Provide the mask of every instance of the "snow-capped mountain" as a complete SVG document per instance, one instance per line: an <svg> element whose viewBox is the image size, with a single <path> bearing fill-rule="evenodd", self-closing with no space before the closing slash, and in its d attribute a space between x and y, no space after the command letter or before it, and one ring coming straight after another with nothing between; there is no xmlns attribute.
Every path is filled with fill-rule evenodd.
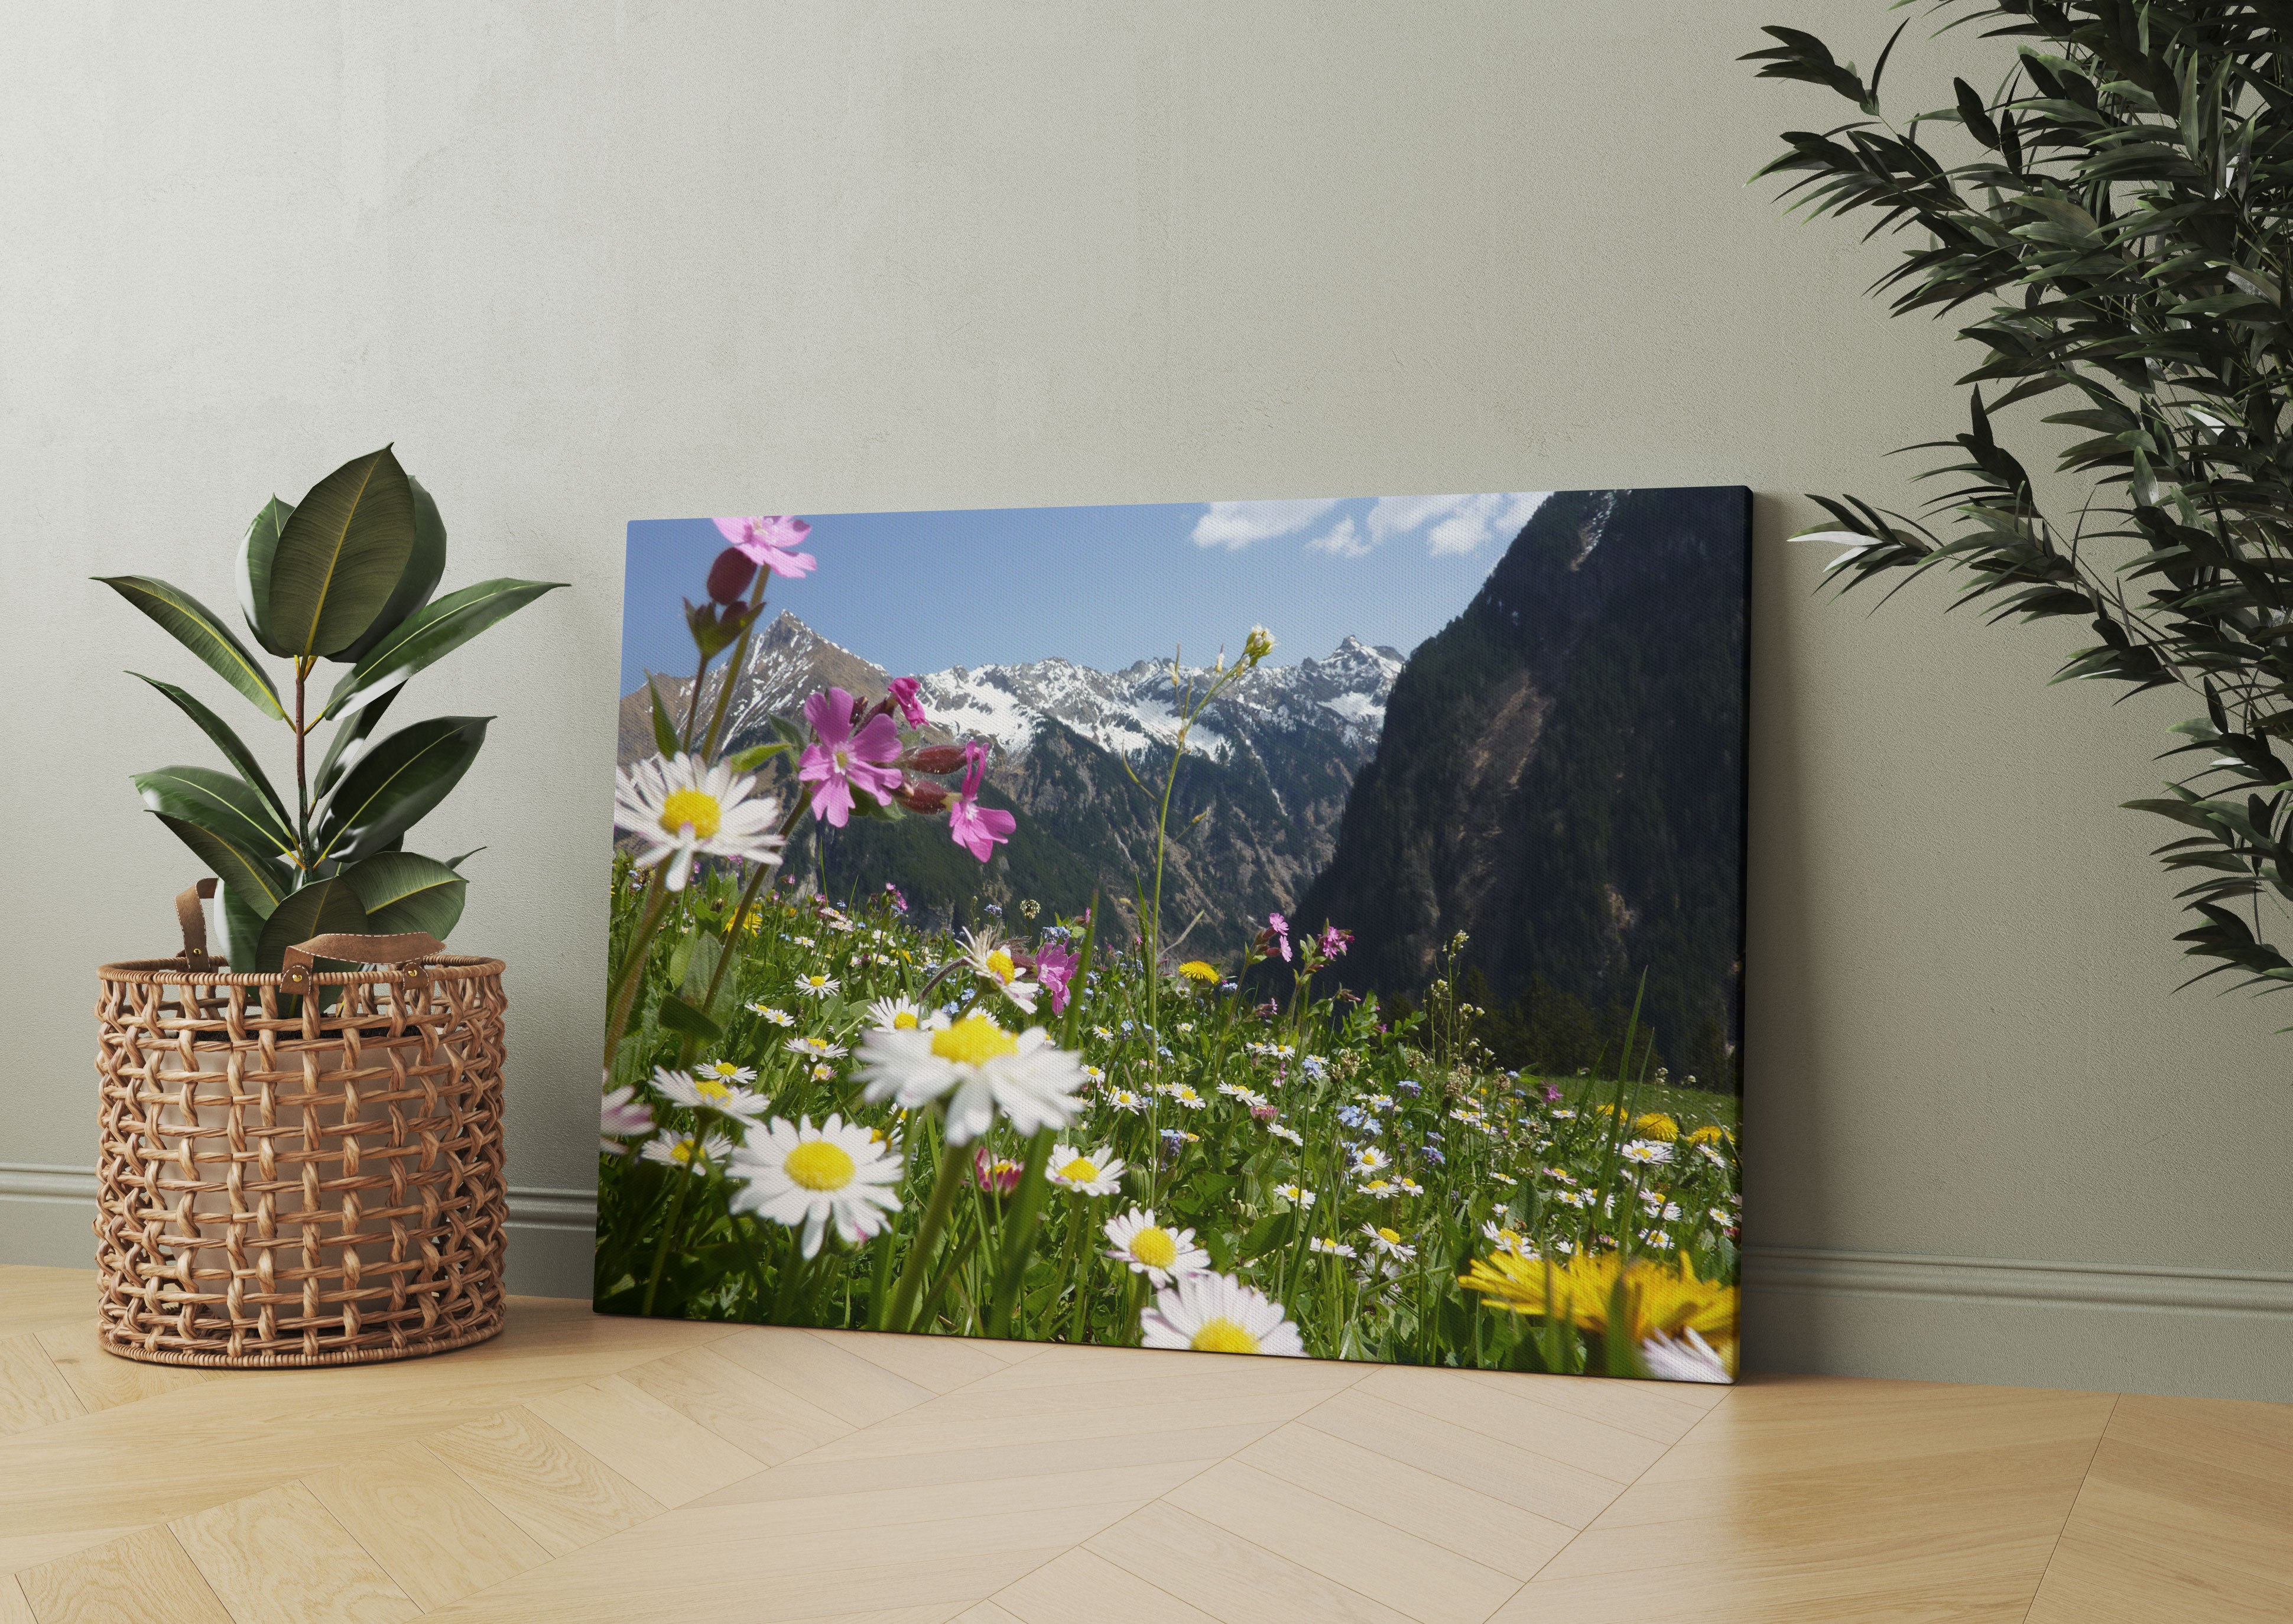
<svg viewBox="0 0 2293 1624"><path fill-rule="evenodd" d="M1143 659L1119 671L1103 672L1057 657L1025 664L950 668L921 677L920 701L936 723L952 735L987 738L1016 763L1050 724L1064 727L1104 750L1128 756L1174 743L1183 690L1199 691L1214 679L1210 669ZM1404 662L1401 654L1349 636L1325 659L1259 667L1235 680L1190 735L1193 750L1222 759L1240 737L1246 745L1260 735L1324 735L1343 751L1373 751L1383 725L1386 701ZM875 698L887 692L890 673L822 637L785 610L755 638L732 699L725 737L761 736L770 714L796 714L807 694L833 685ZM623 699L622 760L652 752L650 702L642 687ZM660 678L657 683L672 716L681 720L691 680ZM720 676L712 673L703 705L717 702Z"/></svg>
<svg viewBox="0 0 2293 1624"><path fill-rule="evenodd" d="M814 855L820 884L835 893L895 880L928 916L959 918L975 902L1033 897L1055 912L1076 914L1097 894L1124 913L1138 874L1151 867L1156 801L1131 776L1153 782L1169 761L1185 692L1206 687L1214 673L1163 658L1106 672L1056 658L1023 664L955 667L920 677L920 698L936 738L979 737L993 743L986 800L1017 813L1021 827L989 869L948 863L945 832L932 841L923 824L855 824ZM1166 859L1166 930L1174 934L1200 917L1189 944L1209 954L1239 946L1271 910L1289 908L1329 858L1353 777L1375 752L1402 655L1349 636L1327 657L1260 667L1236 679L1194 727L1170 822L1176 839ZM893 675L822 637L786 611L758 633L733 686L725 738L741 746L772 738L771 715L796 715L806 695L833 685L876 699ZM654 750L650 697L642 687L622 700L620 756L626 762ZM658 678L670 717L682 723L692 680ZM701 697L704 716L717 702L722 678L713 674Z"/></svg>

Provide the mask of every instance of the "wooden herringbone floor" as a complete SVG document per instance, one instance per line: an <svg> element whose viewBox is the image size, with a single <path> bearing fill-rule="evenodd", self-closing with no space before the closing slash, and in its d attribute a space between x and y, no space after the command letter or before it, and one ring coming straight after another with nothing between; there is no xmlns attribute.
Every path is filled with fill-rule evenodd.
<svg viewBox="0 0 2293 1624"><path fill-rule="evenodd" d="M503 1338L442 1359L349 1370L208 1375L134 1365L95 1351L90 1272L0 1266L0 1624L320 1624L327 1620L839 1620L842 1624L1481 1624L1794 1620L2281 1621L2293 1615L2293 1407L1894 1383L1771 1377L1731 1390L600 1319L579 1303L522 1300Z"/></svg>

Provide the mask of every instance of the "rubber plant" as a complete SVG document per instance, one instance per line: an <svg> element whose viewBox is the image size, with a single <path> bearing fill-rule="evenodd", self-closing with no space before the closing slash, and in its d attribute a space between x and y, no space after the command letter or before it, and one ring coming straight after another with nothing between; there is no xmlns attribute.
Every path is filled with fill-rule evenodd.
<svg viewBox="0 0 2293 1624"><path fill-rule="evenodd" d="M217 914L232 970L276 971L287 946L324 932L425 932L443 940L459 919L467 889L459 857L442 860L406 850L407 832L455 787L481 750L490 717L440 716L376 737L379 724L409 678L561 583L497 578L435 597L446 565L447 535L435 502L385 447L328 474L293 507L273 497L249 524L236 558L239 609L256 646L291 664L288 694L221 616L179 587L140 574L99 578L174 637L264 716L291 730L295 777L291 805L233 727L185 688L134 672L182 711L216 747L230 767L169 766L133 776L144 804L220 881ZM323 662L344 668L320 698L315 682ZM331 736L313 765L312 734L331 723Z"/></svg>
<svg viewBox="0 0 2293 1624"><path fill-rule="evenodd" d="M1814 497L1831 517L1806 537L1843 545L1828 567L1843 589L1944 569L1963 584L1953 605L1981 605L1996 620L2074 618L2093 630L2055 678L2103 681L2133 692L2176 686L2200 714L2181 724L2165 758L2190 758L2162 796L2126 804L2174 820L2184 832L2157 850L2197 921L2177 938L2203 966L2192 980L2226 972L2265 992L2293 983L2293 965L2276 944L2293 875L2293 63L2279 37L2293 9L2281 0L1941 0L1928 15L2001 41L2001 79L1988 91L1958 78L1951 106L1899 118L1882 104L1880 79L1907 23L1897 28L1867 80L1811 33L1770 27L1759 75L1827 86L1852 106L1853 117L1830 130L1787 132L1785 151L1764 167L1811 215L1857 215L1910 240L1875 288L1896 315L1950 315L1981 358L1960 381L1970 395L1965 432L1908 450L1940 453L1924 475L1941 493L1913 516L1850 497ZM2016 425L2056 444L2071 493L2054 512L2042 507L2000 414L2037 403Z"/></svg>

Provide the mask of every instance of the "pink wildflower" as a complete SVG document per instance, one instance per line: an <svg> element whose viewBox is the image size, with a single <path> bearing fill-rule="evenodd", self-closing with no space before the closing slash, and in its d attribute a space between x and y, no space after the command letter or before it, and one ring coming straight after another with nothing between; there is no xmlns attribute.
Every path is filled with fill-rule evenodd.
<svg viewBox="0 0 2293 1624"><path fill-rule="evenodd" d="M1021 1165L1006 1158L993 1157L984 1146L975 1154L974 1181L983 1191L1000 1196L1008 1195L1017 1189L1024 1170Z"/></svg>
<svg viewBox="0 0 2293 1624"><path fill-rule="evenodd" d="M921 728L928 725L928 718L917 697L920 685L919 678L907 676L893 679L889 684L890 698L897 704L910 728Z"/></svg>
<svg viewBox="0 0 2293 1624"><path fill-rule="evenodd" d="M1333 924L1326 926L1318 942L1319 950L1325 958L1333 959L1344 954L1353 939L1353 933L1338 928Z"/></svg>
<svg viewBox="0 0 2293 1624"><path fill-rule="evenodd" d="M981 808L976 804L986 754L985 747L975 740L967 743L964 748L968 767L962 786L952 800L949 816L952 839L984 864L992 858L993 844L1006 841L1016 827L1016 816L1009 811Z"/></svg>
<svg viewBox="0 0 2293 1624"><path fill-rule="evenodd" d="M1283 960L1286 962L1291 961L1292 955L1288 924L1284 915L1278 912L1270 914L1268 917L1269 933L1274 937Z"/></svg>
<svg viewBox="0 0 2293 1624"><path fill-rule="evenodd" d="M1071 982L1080 960L1079 954L1056 943L1045 941L1035 954L1035 978L1048 991L1053 1013L1064 1013L1070 997Z"/></svg>
<svg viewBox="0 0 2293 1624"><path fill-rule="evenodd" d="M898 913L904 914L909 911L909 905L903 895L893 881L886 881L884 889L894 909Z"/></svg>
<svg viewBox="0 0 2293 1624"><path fill-rule="evenodd" d="M812 555L790 550L803 543L811 528L808 523L790 516L760 516L741 517L718 517L714 521L724 538L755 564L767 568L776 575L798 579L816 568L816 560Z"/></svg>
<svg viewBox="0 0 2293 1624"><path fill-rule="evenodd" d="M895 725L887 716L872 717L855 735L852 724L853 697L846 689L831 688L824 694L815 693L806 701L805 712L818 742L804 751L798 775L800 781L817 783L812 801L814 815L838 828L846 826L854 806L854 784L879 801L887 800L902 783L902 773L892 764L901 752Z"/></svg>

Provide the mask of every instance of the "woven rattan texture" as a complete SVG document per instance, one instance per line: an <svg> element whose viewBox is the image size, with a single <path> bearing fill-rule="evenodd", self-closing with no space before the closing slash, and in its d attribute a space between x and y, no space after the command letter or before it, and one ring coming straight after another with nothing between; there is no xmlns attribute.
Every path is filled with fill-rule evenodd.
<svg viewBox="0 0 2293 1624"><path fill-rule="evenodd" d="M177 1365L255 1367L365 1363L441 1352L492 1336L503 1324L505 1218L501 1083L506 1008L499 961L441 956L414 970L320 975L319 997L296 997L273 976L188 973L180 959L106 965L100 972L101 1146L98 1234L102 1345L129 1359Z"/></svg>

